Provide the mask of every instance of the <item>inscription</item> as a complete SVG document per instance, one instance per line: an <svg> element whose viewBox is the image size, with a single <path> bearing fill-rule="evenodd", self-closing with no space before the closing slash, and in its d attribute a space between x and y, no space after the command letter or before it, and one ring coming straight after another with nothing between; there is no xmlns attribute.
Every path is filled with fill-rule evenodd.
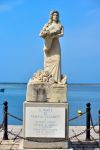
<svg viewBox="0 0 100 150"><path fill-rule="evenodd" d="M25 137L36 137L53 138L65 138L65 108L51 107L26 107L25 124Z"/></svg>

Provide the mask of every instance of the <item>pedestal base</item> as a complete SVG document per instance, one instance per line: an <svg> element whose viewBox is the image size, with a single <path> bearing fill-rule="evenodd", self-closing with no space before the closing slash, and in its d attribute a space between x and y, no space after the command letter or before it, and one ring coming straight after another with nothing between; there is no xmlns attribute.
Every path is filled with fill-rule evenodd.
<svg viewBox="0 0 100 150"><path fill-rule="evenodd" d="M24 102L24 127L23 125L24 133L24 138L26 138L27 139L23 141L23 147L27 149L64 149L68 148L68 109L68 103L42 103L28 102Z"/></svg>
<svg viewBox="0 0 100 150"><path fill-rule="evenodd" d="M22 140L19 146L18 150L56 150L54 149L43 149L45 148L39 149L34 149L36 148L32 149L34 148L30 149L29 148L27 149L23 147L23 142ZM71 148L69 149L55 149L58 150L74 150Z"/></svg>
<svg viewBox="0 0 100 150"><path fill-rule="evenodd" d="M66 94L67 88L67 84L61 85L63 84L53 84L42 82L33 82L33 80L30 80L28 83L27 87L26 100L28 102L52 102L56 103L59 102L57 103L61 102L62 103L67 102L67 98Z"/></svg>

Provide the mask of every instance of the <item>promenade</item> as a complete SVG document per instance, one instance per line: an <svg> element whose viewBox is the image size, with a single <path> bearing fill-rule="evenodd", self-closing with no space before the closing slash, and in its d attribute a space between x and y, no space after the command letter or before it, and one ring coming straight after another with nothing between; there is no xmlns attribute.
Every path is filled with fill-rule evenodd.
<svg viewBox="0 0 100 150"><path fill-rule="evenodd" d="M95 133L92 127L91 132L91 139L93 140L89 141L86 141L85 138L86 138L85 129L87 127L83 126L70 126L69 129L69 136L70 140L69 144L70 148L73 148L75 150L100 150L99 146L98 145L99 134ZM0 150L18 150L18 148L22 141L22 139L15 135L18 135L22 137L23 137L23 135L22 126L20 125L9 125L8 128L8 136L9 140L2 140L3 136L3 131L0 132ZM98 126L96 126L95 129L98 130ZM78 135L79 134L81 135ZM79 136L76 136L77 135Z"/></svg>

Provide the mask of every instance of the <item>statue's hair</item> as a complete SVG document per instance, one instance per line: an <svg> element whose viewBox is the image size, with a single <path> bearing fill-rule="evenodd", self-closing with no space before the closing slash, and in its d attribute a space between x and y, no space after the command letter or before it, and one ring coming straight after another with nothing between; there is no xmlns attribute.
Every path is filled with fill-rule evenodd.
<svg viewBox="0 0 100 150"><path fill-rule="evenodd" d="M44 31L45 29L45 28L51 24L52 24L53 20L52 17L53 19L53 14L56 13L58 14L58 22L57 23L61 24L59 20L59 12L55 10L54 10L50 12L50 16L49 20L45 26L44 27Z"/></svg>
<svg viewBox="0 0 100 150"><path fill-rule="evenodd" d="M51 24L53 20L52 17L53 19L53 14L56 13L58 14L58 23L60 23L59 18L59 12L55 10L54 10L50 12L50 18L48 24Z"/></svg>

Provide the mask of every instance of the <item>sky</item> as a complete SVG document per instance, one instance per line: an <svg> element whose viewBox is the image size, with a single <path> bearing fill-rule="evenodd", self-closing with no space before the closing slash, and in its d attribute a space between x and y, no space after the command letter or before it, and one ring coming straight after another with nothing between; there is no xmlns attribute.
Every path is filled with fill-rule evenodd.
<svg viewBox="0 0 100 150"><path fill-rule="evenodd" d="M43 64L44 60L43 51L44 40L39 37L39 33L45 23L47 23L49 18L49 14L51 10L55 10L59 11L60 15L60 21L64 28L64 37L60 38L62 61L61 59L62 74L66 74L68 78L68 83L100 83L100 0L0 0L0 82L28 82L28 81L38 69L43 69Z"/></svg>

